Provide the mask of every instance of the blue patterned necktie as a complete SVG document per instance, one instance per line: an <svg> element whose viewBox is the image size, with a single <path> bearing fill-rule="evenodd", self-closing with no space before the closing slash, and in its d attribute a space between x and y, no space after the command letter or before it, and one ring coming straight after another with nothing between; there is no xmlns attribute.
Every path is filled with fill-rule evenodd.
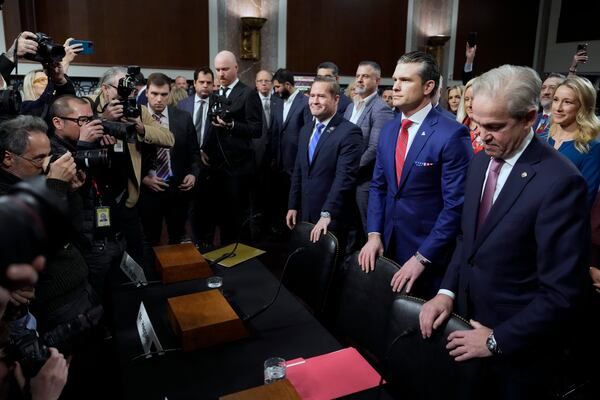
<svg viewBox="0 0 600 400"><path fill-rule="evenodd" d="M170 150L167 148L159 148L157 152L156 169L156 176L164 180L166 180L173 175L171 169L170 154ZM159 124L163 125L161 121L162 114L153 114L152 116Z"/></svg>
<svg viewBox="0 0 600 400"><path fill-rule="evenodd" d="M317 145L322 134L323 129L325 125L321 123L317 123L316 128L317 128L311 140L310 141L308 151L309 160L309 164L311 164L313 159L314 153L316 149Z"/></svg>

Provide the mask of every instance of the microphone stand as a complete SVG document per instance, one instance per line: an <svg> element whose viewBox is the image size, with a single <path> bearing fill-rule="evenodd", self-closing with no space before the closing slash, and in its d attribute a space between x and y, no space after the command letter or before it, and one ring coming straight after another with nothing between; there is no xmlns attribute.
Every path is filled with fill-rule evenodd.
<svg viewBox="0 0 600 400"><path fill-rule="evenodd" d="M258 217L262 216L262 213L258 213L248 217L243 223L240 228L237 239L233 248L230 252L225 253L209 263L211 267L215 265L228 258L236 256L235 251L236 251L241 239L241 236L245 226L252 220Z"/></svg>
<svg viewBox="0 0 600 400"><path fill-rule="evenodd" d="M305 247L299 247L294 250L287 258L283 268L282 272L276 292L271 301L261 308L255 312L243 318L242 321L245 322L250 320L256 317L261 314L273 305L277 298L280 292L284 276L290 260L293 256L304 251L305 251Z"/></svg>

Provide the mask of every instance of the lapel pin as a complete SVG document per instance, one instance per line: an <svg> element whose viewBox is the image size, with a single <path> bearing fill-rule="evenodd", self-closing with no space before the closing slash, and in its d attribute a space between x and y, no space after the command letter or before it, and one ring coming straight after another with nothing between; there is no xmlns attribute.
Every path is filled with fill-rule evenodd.
<svg viewBox="0 0 600 400"><path fill-rule="evenodd" d="M421 134L421 136L425 136L427 134L423 131Z"/></svg>
<svg viewBox="0 0 600 400"><path fill-rule="evenodd" d="M521 176L522 178L526 178L528 176L527 172L522 172Z"/></svg>

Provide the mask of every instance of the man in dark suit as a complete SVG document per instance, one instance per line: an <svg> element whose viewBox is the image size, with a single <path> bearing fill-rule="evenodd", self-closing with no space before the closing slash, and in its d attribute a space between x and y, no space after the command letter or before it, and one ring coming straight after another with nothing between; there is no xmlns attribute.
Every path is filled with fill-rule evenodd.
<svg viewBox="0 0 600 400"><path fill-rule="evenodd" d="M404 54L399 60L394 73L394 105L401 110L402 116L386 123L380 135L368 206L368 241L359 254L359 262L364 271L374 269L376 257L384 252L402 266L392 279L392 289L400 292L405 286L408 293L416 283L415 292L417 296L432 296L436 293L450 257L455 240L459 232L465 181L468 164L472 156L468 130L462 125L443 116L432 108L431 99L439 82L439 70L436 62L430 55L418 51Z"/></svg>
<svg viewBox="0 0 600 400"><path fill-rule="evenodd" d="M224 106L228 111L226 116L215 115L212 121L212 125L202 149L204 154L203 159L210 167L216 190L214 195L219 207L216 213L221 234L221 241L225 244L235 242L243 223L247 219L252 178L255 173L255 155L251 140L261 137L262 131L262 107L257 91L238 80L238 65L235 55L229 51L220 51L214 59L216 76L220 84L219 93Z"/></svg>
<svg viewBox="0 0 600 400"><path fill-rule="evenodd" d="M298 220L308 221L316 224L310 235L310 239L315 242L330 229L340 236L348 218L348 208L354 192L355 182L361 155L362 134L360 128L335 113L339 100L339 86L336 81L330 78L317 78L311 86L309 102L311 112L315 119L315 123L306 125L301 129L298 145L298 152L291 184L286 222L290 229L294 228Z"/></svg>
<svg viewBox="0 0 600 400"><path fill-rule="evenodd" d="M555 373L565 346L570 344L570 334L582 328L573 321L582 296L589 287L587 254L589 246L589 218L586 205L586 184L576 168L554 150L543 143L532 130L535 121L541 82L535 71L529 68L505 65L482 74L473 85L473 115L485 145L485 151L476 155L470 167L466 185L462 230L453 259L444 278L439 294L423 306L420 317L421 330L424 337L429 337L434 329L438 328L453 310L470 319L474 329L454 332L448 338L448 350L458 362L481 357L481 381L486 392L481 398L520 399L549 398Z"/></svg>
<svg viewBox="0 0 600 400"><path fill-rule="evenodd" d="M178 108L187 112L192 116L196 132L196 136L200 151L201 162L199 166L199 173L194 190L191 217L191 224L194 241L203 249L211 246L213 242L213 236L215 231L216 221L215 211L217 206L214 200L215 190L207 155L204 150L212 125L208 112L211 106L210 97L213 93L214 74L209 67L202 67L194 71L193 78L195 93L179 103Z"/></svg>
<svg viewBox="0 0 600 400"><path fill-rule="evenodd" d="M273 84L275 93L280 101L274 104L272 111L274 120L271 132L272 175L271 180L274 190L272 201L273 226L277 229L283 220L287 209L287 200L289 195L291 178L294 168L298 147L298 139L301 128L313 120L308 105L308 98L301 93L295 86L294 76L289 70L279 69L273 77Z"/></svg>
<svg viewBox="0 0 600 400"><path fill-rule="evenodd" d="M167 97L170 91L170 79L162 73L153 73L148 78L147 84L148 110L154 119L172 132L175 138L175 145L170 149L161 149L155 148L149 160L144 161L144 174L140 200L140 212L146 240L152 246L160 245L160 239L164 218L166 222L169 238L169 244L179 244L185 236L185 224L187 219L189 204L198 173L198 166L199 152L195 129L190 114L173 107L167 107Z"/></svg>
<svg viewBox="0 0 600 400"><path fill-rule="evenodd" d="M359 100L349 105L345 112L344 117L361 128L363 139L362 148L363 152L361 158L357 179L356 202L360 218L358 222L358 228L367 235L367 208L369 192L369 185L372 178L380 132L385 123L394 118L394 113L378 95L377 91L381 74L381 67L374 61L362 61L358 66L356 73L356 81L355 92Z"/></svg>
<svg viewBox="0 0 600 400"><path fill-rule="evenodd" d="M319 64L317 68L317 77L327 77L335 79L339 84L339 69L335 63L327 61ZM339 94L339 102L337 110L337 114L343 116L347 108L353 101L340 90Z"/></svg>

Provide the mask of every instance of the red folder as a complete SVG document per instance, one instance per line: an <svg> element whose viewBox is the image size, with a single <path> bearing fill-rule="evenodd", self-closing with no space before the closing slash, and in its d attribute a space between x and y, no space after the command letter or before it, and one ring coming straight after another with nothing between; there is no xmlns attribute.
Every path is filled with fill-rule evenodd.
<svg viewBox="0 0 600 400"><path fill-rule="evenodd" d="M291 360L287 362L286 377L293 385L303 400L329 400L372 388L379 384L380 376L360 354L355 348L350 347L345 349L304 360L300 359Z"/></svg>

